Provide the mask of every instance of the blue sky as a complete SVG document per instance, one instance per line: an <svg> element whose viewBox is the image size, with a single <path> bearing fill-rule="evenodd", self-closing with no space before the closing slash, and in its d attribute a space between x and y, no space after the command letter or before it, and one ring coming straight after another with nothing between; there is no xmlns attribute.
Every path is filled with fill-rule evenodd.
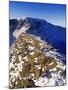
<svg viewBox="0 0 68 90"><path fill-rule="evenodd" d="M10 1L10 2L9 6L10 18L17 18L28 17L32 17L37 18L44 19L53 24L65 27L65 19L66 9L66 5L60 4L62 5L58 4L49 4L45 3L47 4L43 3L38 3L24 2Z"/></svg>

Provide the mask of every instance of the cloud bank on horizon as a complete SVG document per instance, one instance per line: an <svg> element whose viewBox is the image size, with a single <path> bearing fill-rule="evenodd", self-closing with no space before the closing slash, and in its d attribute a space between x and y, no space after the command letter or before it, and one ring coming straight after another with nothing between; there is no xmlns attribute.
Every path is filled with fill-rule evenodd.
<svg viewBox="0 0 68 90"><path fill-rule="evenodd" d="M51 23L55 25L59 25L60 26L65 27L65 23L66 13L66 5L62 4L54 4L40 3L25 2L10 1L9 5L10 4L9 6L10 18L17 18L28 17L39 18L44 19Z"/></svg>

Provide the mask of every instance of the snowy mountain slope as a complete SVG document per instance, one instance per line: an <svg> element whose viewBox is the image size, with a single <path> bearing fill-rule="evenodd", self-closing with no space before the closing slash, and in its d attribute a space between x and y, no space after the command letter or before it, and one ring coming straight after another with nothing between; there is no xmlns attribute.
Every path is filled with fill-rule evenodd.
<svg viewBox="0 0 68 90"><path fill-rule="evenodd" d="M51 43L52 43L55 48L60 49L58 50L62 53L65 53L66 48L64 47L66 47L65 43L66 37L65 38L66 34L65 28L59 27L60 26L55 26L43 20L37 20L31 19L32 20L34 24L32 24L30 30L27 31L27 33L37 35L35 36L40 36L42 40L46 40ZM28 18L28 23L30 19L30 18ZM36 27L34 25L35 23ZM61 46L64 45L63 47ZM33 27L33 28L32 29L32 27ZM35 27L35 28L34 29L34 27Z"/></svg>
<svg viewBox="0 0 68 90"><path fill-rule="evenodd" d="M62 86L66 84L66 65L62 62L61 58L62 60L61 54L56 51L48 42L41 40L42 39L38 37L34 37L36 36L30 34L22 33L23 34L19 35L13 44L10 49L10 59L9 80L10 80L9 84L10 88L22 88L33 87L37 87L41 86L39 87L50 86L60 86L60 85Z"/></svg>
<svg viewBox="0 0 68 90"><path fill-rule="evenodd" d="M65 42L66 38L66 29L62 27L53 25L44 20L40 19L33 18L29 17L28 17L24 19L22 19L20 20L16 28L16 29L13 34L14 36L17 32L17 35L20 35L23 31L25 33L26 32L28 34L30 34L41 37L42 40L47 41L52 44L55 48L59 50L59 52L63 53L64 55L66 52L65 53L66 49L66 40ZM22 29L23 27L24 29ZM25 32L24 31L25 29Z"/></svg>
<svg viewBox="0 0 68 90"><path fill-rule="evenodd" d="M12 24L10 26L10 37L11 44L9 58L10 61L9 78L10 83L9 84L10 88L20 88L33 87L56 86L61 86L66 84L66 62L65 64L66 59L64 53L65 55L65 43L66 43L65 39L66 39L65 35L66 33L65 28L58 26L53 25L44 20L28 17L23 19L17 20L11 20ZM56 50L59 49L60 53ZM56 48L56 49L54 48L55 46Z"/></svg>

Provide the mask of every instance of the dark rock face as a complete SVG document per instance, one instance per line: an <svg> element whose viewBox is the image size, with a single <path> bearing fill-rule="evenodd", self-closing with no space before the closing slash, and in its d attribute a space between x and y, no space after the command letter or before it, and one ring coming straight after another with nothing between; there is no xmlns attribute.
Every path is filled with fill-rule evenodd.
<svg viewBox="0 0 68 90"><path fill-rule="evenodd" d="M10 45L14 42L15 38L13 37L13 33L15 30L18 24L18 20L16 19L10 19L9 22L9 31L10 37L9 35L10 43L9 41Z"/></svg>
<svg viewBox="0 0 68 90"><path fill-rule="evenodd" d="M43 79L46 75L47 78L51 78L52 76L51 77L51 72L47 70L42 74Z"/></svg>
<svg viewBox="0 0 68 90"><path fill-rule="evenodd" d="M11 19L9 20L10 32L13 32L16 28L18 24L18 20L16 19Z"/></svg>

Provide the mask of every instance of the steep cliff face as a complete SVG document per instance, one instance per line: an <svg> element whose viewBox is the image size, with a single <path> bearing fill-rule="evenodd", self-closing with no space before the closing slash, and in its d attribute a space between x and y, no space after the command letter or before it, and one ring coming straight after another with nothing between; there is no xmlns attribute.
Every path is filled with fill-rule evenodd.
<svg viewBox="0 0 68 90"><path fill-rule="evenodd" d="M42 38L38 37L34 36L34 35L23 33L21 33L21 35L20 33L14 42L10 49L10 65L9 74L10 72L9 76L10 84L10 88L21 88L32 87L36 87L43 86L41 87L48 86L65 85L66 83L66 77L65 73L66 75L65 69L66 71L66 67L62 61L61 54L56 51L56 49L55 49L47 42L40 39Z"/></svg>

